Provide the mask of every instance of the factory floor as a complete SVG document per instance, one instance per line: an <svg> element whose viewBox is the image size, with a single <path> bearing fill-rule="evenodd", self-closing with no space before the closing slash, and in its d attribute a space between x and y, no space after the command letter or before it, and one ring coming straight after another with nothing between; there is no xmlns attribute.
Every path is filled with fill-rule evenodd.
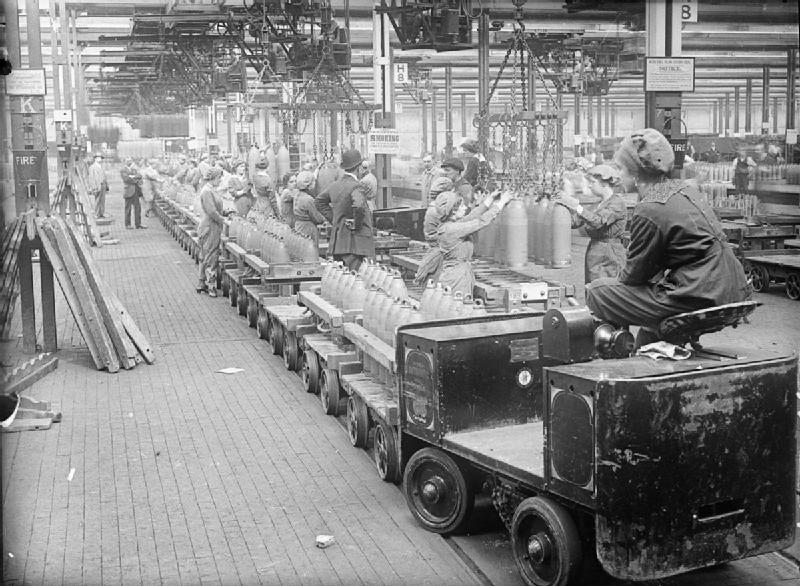
<svg viewBox="0 0 800 586"><path fill-rule="evenodd" d="M425 531L414 521L398 488L380 481L366 452L354 449L336 419L324 415L317 398L304 392L301 383L224 299L195 294L196 265L154 218L144 221L149 230L123 229L121 185L113 180L107 206L114 219L108 234L120 243L93 250L100 270L156 350L157 362L114 374L96 371L66 304L57 289L59 367L24 393L59 405L64 419L47 430L2 434L3 583L12 584L414 584L520 584L505 534L496 530L449 540ZM758 296L764 304L746 327L711 338L740 337L743 344L789 352L800 350L800 304L777 292ZM767 585L800 584L800 570L793 560L772 554L657 582L664 586L696 584ZM586 242L575 239L573 268L554 271L528 267L546 278L582 284L581 254ZM19 318L11 340L2 345L4 366L22 361ZM333 546L316 548L317 535L333 535ZM232 375L217 372L227 366L243 369ZM596 583L620 584L606 577Z"/></svg>

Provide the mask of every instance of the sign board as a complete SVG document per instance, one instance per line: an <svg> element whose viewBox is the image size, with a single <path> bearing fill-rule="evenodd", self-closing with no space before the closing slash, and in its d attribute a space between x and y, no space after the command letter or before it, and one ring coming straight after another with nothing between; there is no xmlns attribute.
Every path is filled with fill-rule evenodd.
<svg viewBox="0 0 800 586"><path fill-rule="evenodd" d="M13 150L13 161L16 205L17 212L21 213L30 209L35 208L45 211L49 210L49 197L46 150Z"/></svg>
<svg viewBox="0 0 800 586"><path fill-rule="evenodd" d="M695 62L693 57L647 57L646 61L645 82L645 91L652 92L694 92L695 86Z"/></svg>
<svg viewBox="0 0 800 586"><path fill-rule="evenodd" d="M697 12L698 6L698 0L681 0L674 5L674 9L680 11L680 18L682 23L691 22L695 23L698 22Z"/></svg>
<svg viewBox="0 0 800 586"><path fill-rule="evenodd" d="M388 128L374 128L370 130L368 137L368 149L371 154L377 154L400 155L400 139L399 130Z"/></svg>
<svg viewBox="0 0 800 586"><path fill-rule="evenodd" d="M394 105L394 110L396 114L402 114L403 112L403 104L398 102L397 101Z"/></svg>
<svg viewBox="0 0 800 586"><path fill-rule="evenodd" d="M54 122L72 122L72 114L71 110L56 109L54 112Z"/></svg>
<svg viewBox="0 0 800 586"><path fill-rule="evenodd" d="M675 157L674 166L678 169L682 169L685 161L688 140L684 138L670 138L669 141L672 147Z"/></svg>
<svg viewBox="0 0 800 586"><path fill-rule="evenodd" d="M791 144L792 145L797 144L798 133L796 129L786 129L786 139L785 141L787 145Z"/></svg>
<svg viewBox="0 0 800 586"><path fill-rule="evenodd" d="M408 83L408 63L394 63L394 82L397 84L403 84Z"/></svg>
<svg viewBox="0 0 800 586"><path fill-rule="evenodd" d="M46 94L45 72L44 69L15 69L9 75L4 77L5 80L6 94L10 96L42 96Z"/></svg>

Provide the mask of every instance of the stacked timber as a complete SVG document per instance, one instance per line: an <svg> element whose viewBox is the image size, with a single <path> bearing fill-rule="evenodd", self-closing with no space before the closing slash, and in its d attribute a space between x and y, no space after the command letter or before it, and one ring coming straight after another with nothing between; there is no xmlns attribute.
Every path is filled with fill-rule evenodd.
<svg viewBox="0 0 800 586"><path fill-rule="evenodd" d="M56 216L35 219L36 227L44 252L48 258L64 295L98 370L106 369L110 372L117 372L121 368L130 369L142 360L151 365L154 361L154 355L149 343L119 300L102 279L86 242L74 225Z"/></svg>
<svg viewBox="0 0 800 586"><path fill-rule="evenodd" d="M0 289L0 339L7 339L11 321L19 294L18 264L17 259L24 232L24 223L21 216L4 228L2 236L2 278L2 285Z"/></svg>

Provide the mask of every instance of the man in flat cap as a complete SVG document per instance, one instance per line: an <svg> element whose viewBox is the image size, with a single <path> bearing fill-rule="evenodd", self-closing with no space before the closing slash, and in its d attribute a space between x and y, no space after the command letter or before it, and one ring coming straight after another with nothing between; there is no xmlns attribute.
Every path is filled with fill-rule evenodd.
<svg viewBox="0 0 800 586"><path fill-rule="evenodd" d="M98 153L94 157L93 163L88 167L88 186L90 193L94 196L95 204L95 218L101 218L105 217L105 206L106 194L108 190L108 184L107 177L102 165L103 159L103 155Z"/></svg>
<svg viewBox="0 0 800 586"><path fill-rule="evenodd" d="M375 248L372 224L372 215L368 203L367 188L361 183L359 175L363 158L358 150L353 149L343 152L340 165L344 172L342 177L331 184L316 196L315 205L320 212L332 225L328 251L329 256L341 261L351 270L358 270L365 257L375 257Z"/></svg>

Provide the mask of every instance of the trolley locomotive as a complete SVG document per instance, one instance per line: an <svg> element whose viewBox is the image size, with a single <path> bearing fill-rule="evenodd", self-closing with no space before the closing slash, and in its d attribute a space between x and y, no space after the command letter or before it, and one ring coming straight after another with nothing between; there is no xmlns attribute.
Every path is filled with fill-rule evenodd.
<svg viewBox="0 0 800 586"><path fill-rule="evenodd" d="M466 528L477 492L488 494L510 533L515 561L528 585L569 585L579 583L582 559L593 550L606 573L627 580L655 579L785 548L794 543L796 453L797 359L740 347L719 352L698 348L689 359L677 361L630 355L631 335L597 323L586 308L576 308L407 325L397 330L396 361L399 390L400 456L405 497L413 516L428 530L448 535ZM683 342L737 321L756 305L745 303L686 314L661 325L666 338Z"/></svg>

